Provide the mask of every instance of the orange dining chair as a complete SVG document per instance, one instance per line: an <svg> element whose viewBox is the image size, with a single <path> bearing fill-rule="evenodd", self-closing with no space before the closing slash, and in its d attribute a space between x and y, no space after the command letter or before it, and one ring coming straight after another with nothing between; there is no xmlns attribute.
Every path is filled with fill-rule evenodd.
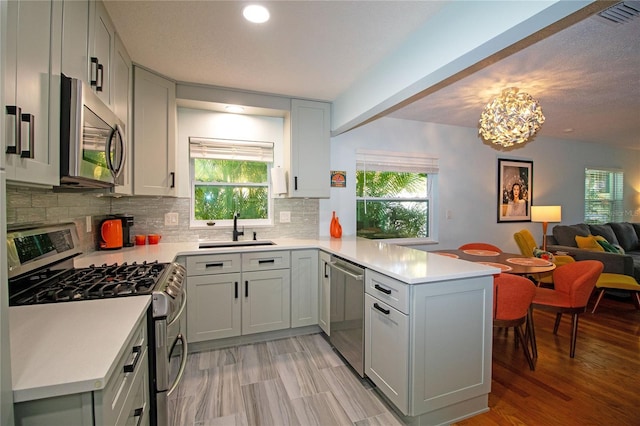
<svg viewBox="0 0 640 426"><path fill-rule="evenodd" d="M529 348L530 343L532 348L536 345L531 340L535 335L529 332L530 324L527 324L527 334L523 332L522 325L526 323L532 301L536 293L536 286L529 280L521 276L510 274L501 274L494 277L494 287L493 324L494 328L508 328L513 327L515 330L516 345L519 340L522 344L525 356L531 370L535 370L534 360Z"/></svg>
<svg viewBox="0 0 640 426"><path fill-rule="evenodd" d="M535 296L532 303L532 308L556 312L556 318L553 331L556 335L563 313L572 313L572 325L570 349L570 357L574 358L578 326L579 314L586 311L587 304L597 281L603 269L603 263L595 260L585 260L566 264L558 267L553 272L554 289L537 287ZM534 350L534 357L537 357L537 349L534 336L532 341ZM530 330L535 333L534 329Z"/></svg>
<svg viewBox="0 0 640 426"><path fill-rule="evenodd" d="M471 243L467 243L462 245L457 249L462 250L482 250L495 251L502 254L502 250L496 246L488 243L478 242L473 242Z"/></svg>

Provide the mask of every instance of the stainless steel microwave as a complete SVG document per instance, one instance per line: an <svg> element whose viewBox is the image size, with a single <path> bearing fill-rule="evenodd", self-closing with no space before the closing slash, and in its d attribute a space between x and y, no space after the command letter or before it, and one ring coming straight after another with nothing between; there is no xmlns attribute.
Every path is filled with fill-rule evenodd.
<svg viewBox="0 0 640 426"><path fill-rule="evenodd" d="M61 84L61 103L60 150L60 184L65 187L86 188L106 188L124 184L124 179L127 144L123 123L93 92L89 85L80 80L62 75Z"/></svg>

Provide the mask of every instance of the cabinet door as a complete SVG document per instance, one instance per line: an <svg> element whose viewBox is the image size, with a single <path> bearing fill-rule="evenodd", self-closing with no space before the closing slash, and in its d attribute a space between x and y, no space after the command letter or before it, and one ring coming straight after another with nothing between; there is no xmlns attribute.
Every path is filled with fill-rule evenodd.
<svg viewBox="0 0 640 426"><path fill-rule="evenodd" d="M320 102L297 100L293 99L291 106L291 139L289 197L329 198L330 192L330 104Z"/></svg>
<svg viewBox="0 0 640 426"><path fill-rule="evenodd" d="M90 80L95 81L96 85L92 85L98 96L108 106L112 105L111 80L113 53L115 46L115 28L102 2L97 0L95 3L95 16L92 22L93 26L91 45L92 49L90 57ZM101 70L96 68L101 66Z"/></svg>
<svg viewBox="0 0 640 426"><path fill-rule="evenodd" d="M327 335L330 335L330 270L329 263L332 257L327 253L320 250L319 255L319 314L318 324Z"/></svg>
<svg viewBox="0 0 640 426"><path fill-rule="evenodd" d="M242 273L242 331L243 335L289 328L291 323L290 318L290 270L272 270Z"/></svg>
<svg viewBox="0 0 640 426"><path fill-rule="evenodd" d="M291 327L297 327L318 324L318 250L296 250L291 252Z"/></svg>
<svg viewBox="0 0 640 426"><path fill-rule="evenodd" d="M166 196L175 196L176 192L175 170L176 152L176 110L175 83L138 67L134 67L134 165L134 194L139 195Z"/></svg>
<svg viewBox="0 0 640 426"><path fill-rule="evenodd" d="M7 179L23 182L47 185L57 185L59 181L59 116L62 7L61 2L43 1L11 1L6 3L6 52L4 56L5 86L5 106L14 108L12 112L5 109L7 123L4 136L6 147L15 152L6 154Z"/></svg>
<svg viewBox="0 0 640 426"><path fill-rule="evenodd" d="M64 0L63 5L63 23L62 56L62 73L68 77L80 79L89 84L89 32L90 0Z"/></svg>
<svg viewBox="0 0 640 426"><path fill-rule="evenodd" d="M409 329L408 316L398 311L385 303L366 294L365 299L365 373L401 412L408 415L409 369L408 371L409 359L408 355L409 347Z"/></svg>
<svg viewBox="0 0 640 426"><path fill-rule="evenodd" d="M131 123L130 117L131 113L130 107L132 103L132 63L124 45L116 33L115 38L115 48L113 64L112 85L113 102L112 107L113 111L123 122L125 126L125 136L127 140L127 151L125 154L125 164L124 183L113 188L113 191L118 194L131 195L133 191L132 181L133 179L133 153Z"/></svg>
<svg viewBox="0 0 640 426"><path fill-rule="evenodd" d="M241 277L239 273L231 273L229 274L216 274L187 277L187 341L196 342L241 335L241 290L240 281Z"/></svg>

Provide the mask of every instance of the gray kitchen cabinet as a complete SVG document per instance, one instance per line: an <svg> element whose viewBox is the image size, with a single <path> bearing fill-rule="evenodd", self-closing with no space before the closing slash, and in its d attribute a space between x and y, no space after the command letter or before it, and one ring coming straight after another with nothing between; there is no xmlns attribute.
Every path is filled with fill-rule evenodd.
<svg viewBox="0 0 640 426"><path fill-rule="evenodd" d="M270 251L264 252L196 255L187 257L187 337L189 342L197 342L290 328L290 251Z"/></svg>
<svg viewBox="0 0 640 426"><path fill-rule="evenodd" d="M330 103L292 99L291 103L290 136L289 140L285 140L285 164L289 164L289 175L288 196L294 198L329 198L330 194Z"/></svg>
<svg viewBox="0 0 640 426"><path fill-rule="evenodd" d="M310 250L293 250L291 253L291 327L298 327L318 324L318 250L312 249Z"/></svg>
<svg viewBox="0 0 640 426"><path fill-rule="evenodd" d="M113 63L115 56L115 28L102 1L92 2L94 16L90 18L89 39L89 83L102 101L113 109L112 84Z"/></svg>
<svg viewBox="0 0 640 426"><path fill-rule="evenodd" d="M60 396L17 403L14 406L16 425L26 426L45 425L107 426L134 425L148 425L150 404L149 395L149 379L146 317L143 317L136 326L135 332L125 346L126 350L116 363L116 367L102 390Z"/></svg>
<svg viewBox="0 0 640 426"><path fill-rule="evenodd" d="M62 72L68 77L80 79L90 85L99 98L114 111L115 95L113 88L115 83L114 76L118 50L116 33L115 28L101 0L64 0L63 29L62 66ZM127 122L126 117L120 117L123 121Z"/></svg>
<svg viewBox="0 0 640 426"><path fill-rule="evenodd" d="M212 255L188 256L186 264L187 272L187 342L197 342L241 335L242 330L241 323L242 304L240 299L241 269L241 254L218 254Z"/></svg>
<svg viewBox="0 0 640 426"><path fill-rule="evenodd" d="M318 323L321 329L328 335L330 335L330 310L331 294L330 277L331 271L329 265L331 259L331 255L323 251L319 251L319 268L318 272L319 288L318 308L319 314L318 319Z"/></svg>
<svg viewBox="0 0 640 426"><path fill-rule="evenodd" d="M446 423L474 412L486 411L488 394L491 384L491 352L484 349L491 346L492 330L491 311L484 308L492 303L492 277L468 278L409 285L367 268L365 276L365 373L385 396L406 416L417 418L426 424Z"/></svg>
<svg viewBox="0 0 640 426"><path fill-rule="evenodd" d="M6 38L3 61L4 73L4 107L6 124L3 147L8 181L13 181L51 186L59 183L59 127L61 52L62 40L62 3L55 1L10 1L1 3L0 8Z"/></svg>
<svg viewBox="0 0 640 426"><path fill-rule="evenodd" d="M135 195L166 196L176 196L177 187L176 182L176 125L177 119L175 82L172 81L139 67L134 67L134 115L133 119L134 173L133 183Z"/></svg>
<svg viewBox="0 0 640 426"><path fill-rule="evenodd" d="M132 115L133 73L132 62L127 51L118 34L116 34L114 55L112 63L112 93L113 97L112 108L114 112L123 122L125 126L125 136L127 140L125 158L125 166L124 181L122 185L115 186L112 190L115 194L130 195L133 193L133 149Z"/></svg>

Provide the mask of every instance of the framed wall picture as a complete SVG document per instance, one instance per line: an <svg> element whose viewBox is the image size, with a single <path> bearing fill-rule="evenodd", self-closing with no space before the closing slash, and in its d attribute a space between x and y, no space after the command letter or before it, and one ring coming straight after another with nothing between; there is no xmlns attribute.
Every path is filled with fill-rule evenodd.
<svg viewBox="0 0 640 426"><path fill-rule="evenodd" d="M533 179L533 161L498 159L497 215L497 222L525 222L531 220L531 208L533 197L532 185Z"/></svg>

